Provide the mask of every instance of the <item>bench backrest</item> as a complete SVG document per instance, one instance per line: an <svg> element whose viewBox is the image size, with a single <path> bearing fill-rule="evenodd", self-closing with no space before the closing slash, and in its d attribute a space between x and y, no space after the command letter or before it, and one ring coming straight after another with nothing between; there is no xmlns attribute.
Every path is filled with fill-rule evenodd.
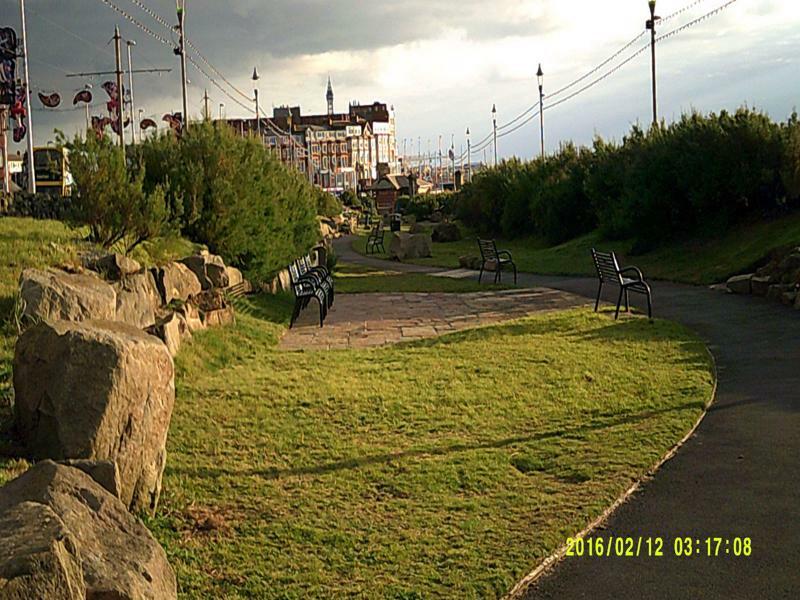
<svg viewBox="0 0 800 600"><path fill-rule="evenodd" d="M371 231L369 238L374 241L383 240L385 232L382 226L378 225Z"/></svg>
<svg viewBox="0 0 800 600"><path fill-rule="evenodd" d="M478 239L478 243L482 259L485 261L490 260L498 260L498 252L495 240L486 240Z"/></svg>
<svg viewBox="0 0 800 600"><path fill-rule="evenodd" d="M622 280L618 263L616 256L614 252L600 252L593 248L592 253L593 258L597 272L598 277L601 282L621 284Z"/></svg>

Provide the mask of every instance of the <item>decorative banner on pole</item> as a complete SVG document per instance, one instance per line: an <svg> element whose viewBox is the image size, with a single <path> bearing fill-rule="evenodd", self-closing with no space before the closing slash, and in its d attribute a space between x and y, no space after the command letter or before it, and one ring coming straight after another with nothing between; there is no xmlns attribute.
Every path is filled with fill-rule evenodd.
<svg viewBox="0 0 800 600"><path fill-rule="evenodd" d="M93 98L91 91L87 90L82 90L77 93L74 97L72 102L73 106L81 102L86 104L90 104L92 102Z"/></svg>
<svg viewBox="0 0 800 600"><path fill-rule="evenodd" d="M171 129L178 134L180 134L182 130L183 121L182 112L176 112L172 114L167 113L163 116L162 120L168 123Z"/></svg>
<svg viewBox="0 0 800 600"><path fill-rule="evenodd" d="M157 128L157 124L153 119L149 118L144 118L140 123L140 127L142 131L153 128Z"/></svg>
<svg viewBox="0 0 800 600"><path fill-rule="evenodd" d="M11 28L0 28L0 104L9 106L13 105L16 100L17 92L16 88L17 84L16 75L17 51L17 39L16 32Z"/></svg>
<svg viewBox="0 0 800 600"><path fill-rule="evenodd" d="M56 108L60 105L61 101L61 96L56 92L49 94L45 94L41 92L38 92L38 97L41 102L45 107L50 108Z"/></svg>
<svg viewBox="0 0 800 600"><path fill-rule="evenodd" d="M16 143L20 142L24 139L27 132L27 128L25 124L25 119L27 115L26 99L27 95L25 86L21 86L16 89L17 94L15 99L11 106L11 117L15 122L15 126L13 132L13 138Z"/></svg>

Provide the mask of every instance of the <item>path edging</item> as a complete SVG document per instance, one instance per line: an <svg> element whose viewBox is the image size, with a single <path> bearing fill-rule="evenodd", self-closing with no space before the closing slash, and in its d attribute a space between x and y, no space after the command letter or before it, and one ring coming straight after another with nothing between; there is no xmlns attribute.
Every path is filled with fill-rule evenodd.
<svg viewBox="0 0 800 600"><path fill-rule="evenodd" d="M713 380L713 385L710 396L697 420L687 433L675 444L638 480L631 485L606 509L583 529L572 537L572 539L582 539L592 533L603 524L647 482L653 478L657 472L664 464L675 456L679 450L694 434L704 419L715 400L718 386L718 372L716 360L710 349L704 344L706 351L711 361ZM536 567L515 584L502 600L519 600L533 584L550 571L565 557L568 547L566 542L550 555L542 559Z"/></svg>

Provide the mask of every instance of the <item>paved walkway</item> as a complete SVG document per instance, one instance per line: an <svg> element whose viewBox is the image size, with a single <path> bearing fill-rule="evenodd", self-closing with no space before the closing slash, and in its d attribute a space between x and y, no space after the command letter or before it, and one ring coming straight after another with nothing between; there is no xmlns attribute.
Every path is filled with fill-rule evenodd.
<svg viewBox="0 0 800 600"><path fill-rule="evenodd" d="M704 288L657 282L653 284L655 315L684 323L704 338L715 356L719 372L717 399L695 434L634 497L619 508L596 536L650 536L666 538L664 557L566 559L528 591L525 598L660 599L755 599L800 598L800 312L760 298L727 295ZM675 558L671 550L674 537L689 537L702 542L707 536L752 538L752 555L743 559L724 554L716 558L694 555L689 558ZM592 298L597 287L594 281L584 278L545 277L523 274L519 284L557 289ZM355 262L364 262L348 254L343 239L337 243L337 252ZM403 267L392 262L395 271Z"/></svg>
<svg viewBox="0 0 800 600"><path fill-rule="evenodd" d="M323 349L358 348L381 345L432 337L463 329L515 319L546 310L561 309L586 304L586 298L548 288L527 289L461 294L433 293L379 293L338 295L334 306L326 320L324 328L319 327L314 304L304 311L295 326L281 338L279 347L285 350L296 350L306 348Z"/></svg>

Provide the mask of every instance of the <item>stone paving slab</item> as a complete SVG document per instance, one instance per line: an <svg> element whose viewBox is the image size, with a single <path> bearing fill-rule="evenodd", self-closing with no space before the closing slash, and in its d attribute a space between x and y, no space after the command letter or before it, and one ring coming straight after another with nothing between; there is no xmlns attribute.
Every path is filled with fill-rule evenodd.
<svg viewBox="0 0 800 600"><path fill-rule="evenodd" d="M284 335L279 346L282 350L363 348L434 337L459 330L511 320L548 310L563 309L586 304L586 299L570 293L541 287L532 288L462 294L443 293L339 294L323 328L318 327L316 306L312 304L301 315L294 327Z"/></svg>

